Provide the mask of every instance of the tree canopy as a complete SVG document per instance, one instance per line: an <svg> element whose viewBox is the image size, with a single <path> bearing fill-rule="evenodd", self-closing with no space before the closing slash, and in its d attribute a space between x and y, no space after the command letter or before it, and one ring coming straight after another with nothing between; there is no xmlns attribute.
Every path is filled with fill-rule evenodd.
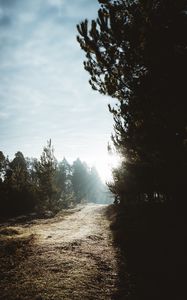
<svg viewBox="0 0 187 300"><path fill-rule="evenodd" d="M116 105L112 108L109 104L109 110L113 114L115 134L112 139L117 149L126 160L125 167L135 180L139 190L146 192L146 188L141 179L140 172L148 178L152 177L152 182L148 181L152 191L160 192L170 197L175 197L174 194L180 190L184 189L187 166L187 128L185 74L187 66L187 40L184 30L187 24L186 1L182 0L175 1L151 0L126 1L100 0L101 6L98 12L98 18L89 24L88 19L80 23L77 27L79 34L77 38L80 45L87 55L83 65L90 75L90 83L93 89L117 99ZM123 180L123 184L127 179L127 175Z"/></svg>

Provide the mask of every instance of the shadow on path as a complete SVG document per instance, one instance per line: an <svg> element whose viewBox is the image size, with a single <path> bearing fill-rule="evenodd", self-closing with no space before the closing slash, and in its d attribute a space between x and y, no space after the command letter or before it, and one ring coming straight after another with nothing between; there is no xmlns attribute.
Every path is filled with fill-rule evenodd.
<svg viewBox="0 0 187 300"><path fill-rule="evenodd" d="M181 236L184 230L180 230L183 226L183 220L177 220L179 224L176 228L176 216L174 212L169 211L167 207L157 204L146 205L136 206L120 207L110 206L107 212L107 215L111 222L111 229L113 236L114 242L120 249L120 261L118 262L119 286L118 298L113 299L136 300L182 300L186 299L182 289L183 282L182 282L181 265L183 264L186 266L184 247L181 243L185 239ZM127 286L127 292L125 289Z"/></svg>

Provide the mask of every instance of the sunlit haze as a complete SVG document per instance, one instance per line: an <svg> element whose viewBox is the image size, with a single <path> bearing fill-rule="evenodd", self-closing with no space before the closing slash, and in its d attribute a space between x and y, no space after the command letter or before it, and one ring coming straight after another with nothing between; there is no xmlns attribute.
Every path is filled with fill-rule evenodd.
<svg viewBox="0 0 187 300"><path fill-rule="evenodd" d="M99 158L98 158L94 161L89 163L92 165L92 164L95 165L103 182L110 182L112 179L112 169L118 166L120 161L120 160L119 156L113 154L113 155L106 154L105 157Z"/></svg>
<svg viewBox="0 0 187 300"><path fill-rule="evenodd" d="M78 157L90 165L95 165L102 179L108 181L111 177L111 167L116 164L116 158L107 154L107 144L110 139L113 121L107 107L110 99L92 90L88 83L88 75L83 67L84 55L76 40L77 31L75 25L82 20L95 18L98 10L98 0L77 0L73 1L63 0L18 0L10 1L0 0L0 122L0 138L1 142L0 149L12 158L17 151L22 151L25 156L34 157L39 157L47 140L51 138L55 149L55 155L59 161L64 157L71 162Z"/></svg>

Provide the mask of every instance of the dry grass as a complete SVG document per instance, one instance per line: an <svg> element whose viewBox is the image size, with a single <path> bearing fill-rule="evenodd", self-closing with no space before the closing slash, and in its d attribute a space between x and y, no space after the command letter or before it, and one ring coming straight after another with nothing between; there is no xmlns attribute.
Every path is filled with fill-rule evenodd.
<svg viewBox="0 0 187 300"><path fill-rule="evenodd" d="M3 300L64 300L79 299L83 300L116 299L126 299L124 295L128 295L127 287L123 288L123 298L119 291L120 286L119 275L120 254L118 248L114 247L111 234L109 228L110 223L107 219L105 213L107 207L95 205L89 207L89 205L78 209L69 214L60 214L52 219L44 220L40 220L30 223L2 228L0 238L0 264L1 268L0 299Z"/></svg>

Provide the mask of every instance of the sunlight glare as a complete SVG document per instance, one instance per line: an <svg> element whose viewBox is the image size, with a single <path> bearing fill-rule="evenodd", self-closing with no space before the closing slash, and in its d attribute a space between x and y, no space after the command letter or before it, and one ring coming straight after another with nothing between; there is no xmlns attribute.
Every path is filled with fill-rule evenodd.
<svg viewBox="0 0 187 300"><path fill-rule="evenodd" d="M108 182L112 180L112 169L118 166L119 165L121 160L119 156L115 154L108 154L103 157L102 157L95 162L95 167L96 167L101 178L103 182Z"/></svg>

